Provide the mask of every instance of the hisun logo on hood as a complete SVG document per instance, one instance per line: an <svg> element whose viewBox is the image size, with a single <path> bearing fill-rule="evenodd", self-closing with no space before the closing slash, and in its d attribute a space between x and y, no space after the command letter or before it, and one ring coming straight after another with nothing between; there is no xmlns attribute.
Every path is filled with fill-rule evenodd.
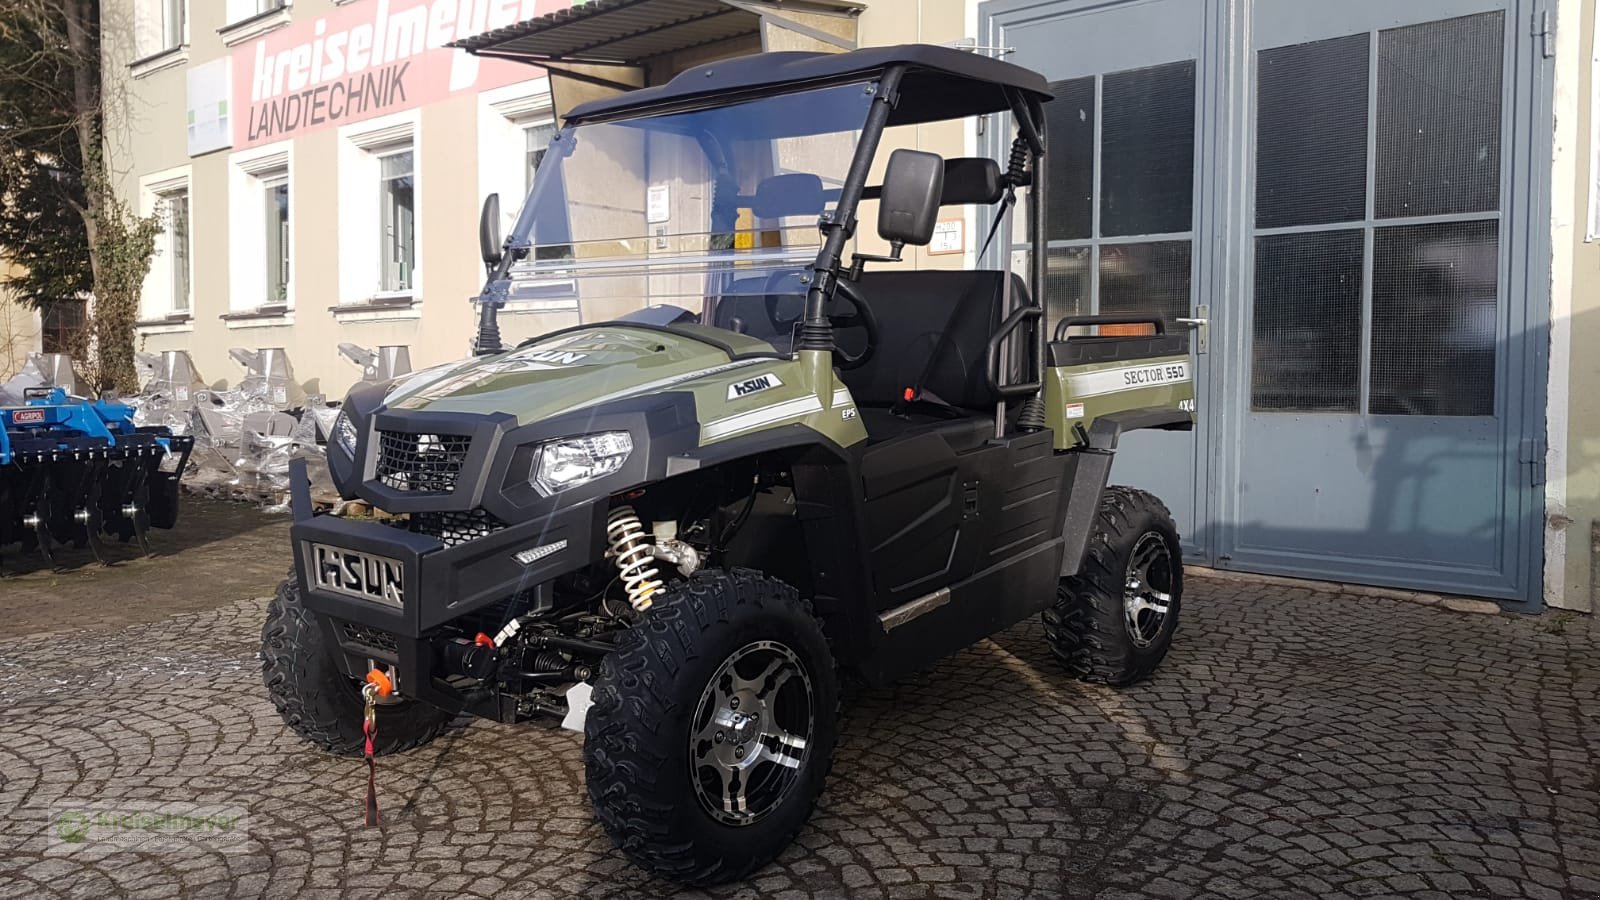
<svg viewBox="0 0 1600 900"><path fill-rule="evenodd" d="M532 362L552 363L558 365L570 365L578 363L587 358L589 354L584 352L562 351L542 351L529 355L526 359Z"/></svg>
<svg viewBox="0 0 1600 900"><path fill-rule="evenodd" d="M727 398L730 401L774 388L782 386L782 382L775 374L767 373L744 381L731 384L728 389Z"/></svg>

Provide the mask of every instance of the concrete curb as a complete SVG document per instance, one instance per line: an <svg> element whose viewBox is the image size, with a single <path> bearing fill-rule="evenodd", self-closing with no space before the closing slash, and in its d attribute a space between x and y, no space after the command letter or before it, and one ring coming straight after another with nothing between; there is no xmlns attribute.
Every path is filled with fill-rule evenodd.
<svg viewBox="0 0 1600 900"><path fill-rule="evenodd" d="M1485 615L1498 615L1507 614L1497 602L1482 599L1326 581L1220 570L1194 566L1185 566L1185 576L1220 581L1259 584L1271 584L1357 596L1393 600L1443 608L1458 612Z"/></svg>

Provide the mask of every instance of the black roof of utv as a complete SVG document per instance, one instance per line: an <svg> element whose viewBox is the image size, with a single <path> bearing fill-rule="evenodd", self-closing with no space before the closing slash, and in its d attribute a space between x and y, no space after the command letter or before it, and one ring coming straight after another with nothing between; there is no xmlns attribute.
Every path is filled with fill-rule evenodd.
<svg viewBox="0 0 1600 900"><path fill-rule="evenodd" d="M864 49L843 53L773 52L726 59L688 69L663 85L631 91L577 105L566 118L572 122L615 117L700 99L782 93L814 85L837 83L870 76L898 64L908 67L899 89L899 100L887 124L891 126L960 118L1011 109L1004 88L1019 89L1039 103L1053 98L1045 79L1031 70L982 55L943 46L908 44Z"/></svg>

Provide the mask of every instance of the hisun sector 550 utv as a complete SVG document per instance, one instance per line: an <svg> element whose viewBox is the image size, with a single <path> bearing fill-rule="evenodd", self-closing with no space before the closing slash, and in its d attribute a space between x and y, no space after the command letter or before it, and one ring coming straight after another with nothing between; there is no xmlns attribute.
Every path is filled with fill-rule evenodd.
<svg viewBox="0 0 1600 900"><path fill-rule="evenodd" d="M1016 189L1026 187L1029 211L1043 210L1044 80L1032 71L953 49L913 45L836 54L775 53L711 63L657 86L578 106L552 142L509 237L499 240L495 204L487 203L479 238L488 268L475 358L349 392L327 453L339 490L394 515L380 522L312 514L303 478L295 478L294 573L268 609L262 648L266 686L286 722L306 739L338 755L363 752L363 680L374 671L395 690L376 707L377 753L401 751L433 739L462 711L510 723L542 719L582 723L589 797L604 828L630 857L665 877L698 884L740 878L774 857L807 821L833 760L841 674L881 684L1041 612L1054 653L1073 676L1124 685L1150 674L1166 652L1179 612L1183 571L1174 523L1154 496L1105 485L1119 434L1131 428L1191 428L1194 397L1185 336L1165 334L1159 319L1063 318L1048 341L1039 300L1047 284L1044 221L1030 213L1028 278L1001 271L908 271L902 247L929 244L942 209L980 208L1008 244ZM1002 113L1016 130L1008 162L879 149L901 126ZM577 322L502 351L498 308L533 298ZM859 217L873 219L889 254L850 253Z"/></svg>

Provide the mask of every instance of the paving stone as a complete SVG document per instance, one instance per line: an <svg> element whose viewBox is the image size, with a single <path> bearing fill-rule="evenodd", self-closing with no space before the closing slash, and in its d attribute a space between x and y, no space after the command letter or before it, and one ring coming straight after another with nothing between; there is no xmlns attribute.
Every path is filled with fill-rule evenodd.
<svg viewBox="0 0 1600 900"><path fill-rule="evenodd" d="M1037 622L1025 623L887 689L856 689L847 700L834 773L814 818L790 849L748 883L686 894L691 897L1275 897L1596 897L1600 888L1600 624L1579 618L1554 635L1537 618L1462 614L1441 606L1197 574L1187 584L1183 628L1165 665L1146 683L1120 691L1073 682L1053 664ZM587 811L580 736L554 730L467 723L428 747L378 763L383 829L361 827L365 771L359 760L332 759L295 740L266 701L255 674L262 601L240 601L150 624L0 641L0 896L316 897L445 894L612 898L664 896L672 887L638 870L611 845ZM246 852L125 853L97 858L52 847L46 810L60 799L200 801L244 805L251 815Z"/></svg>

